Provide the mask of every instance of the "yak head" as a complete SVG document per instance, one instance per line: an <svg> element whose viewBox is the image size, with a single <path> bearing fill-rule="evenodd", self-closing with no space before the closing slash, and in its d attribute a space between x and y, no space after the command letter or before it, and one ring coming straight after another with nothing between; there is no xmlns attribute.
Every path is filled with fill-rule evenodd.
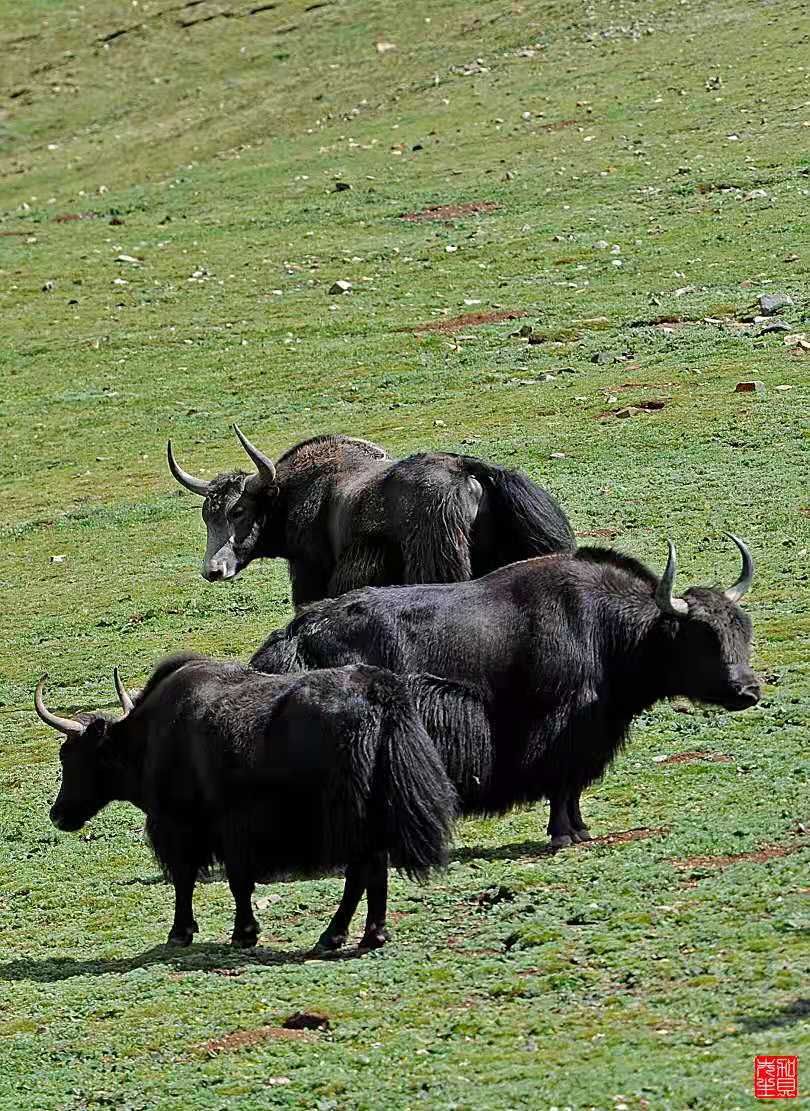
<svg viewBox="0 0 810 1111"><path fill-rule="evenodd" d="M61 831L77 831L117 796L115 748L118 740L110 735L117 722L100 712L78 713L75 718L62 717L51 712L45 705L42 690L47 677L43 675L35 690L35 709L41 720L65 736L60 748L61 780L58 795L50 811L50 820ZM133 704L131 698L122 685L116 668L114 675L116 687L126 717Z"/></svg>
<svg viewBox="0 0 810 1111"><path fill-rule="evenodd" d="M205 579L212 582L232 579L254 559L262 554L262 538L274 498L278 492L275 465L242 434L235 424L234 431L257 469L251 476L238 471L221 475L210 482L197 478L180 468L174 457L170 440L167 447L168 462L171 473L181 485L204 498L202 514L207 530L206 550L201 572Z"/></svg>
<svg viewBox="0 0 810 1111"><path fill-rule="evenodd" d="M742 569L737 581L727 589L712 587L691 587L680 597L675 597L672 592L676 571L675 547L669 543L669 558L655 595L659 610L674 619L674 650L670 662L670 674L664 679L672 694L681 694L698 701L722 706L728 710L742 710L758 704L761 696L760 685L750 665L752 626L750 619L737 603L750 587L754 570L753 559L746 545L738 537L730 536L742 556Z"/></svg>

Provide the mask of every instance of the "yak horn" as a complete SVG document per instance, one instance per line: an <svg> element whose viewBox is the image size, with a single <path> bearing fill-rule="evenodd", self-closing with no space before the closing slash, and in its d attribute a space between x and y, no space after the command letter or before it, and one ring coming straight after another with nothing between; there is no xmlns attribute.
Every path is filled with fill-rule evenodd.
<svg viewBox="0 0 810 1111"><path fill-rule="evenodd" d="M655 598L657 604L663 613L675 616L685 616L688 612L688 604L682 599L674 597L672 592L677 569L676 551L673 543L668 539L668 560L656 591Z"/></svg>
<svg viewBox="0 0 810 1111"><path fill-rule="evenodd" d="M742 571L737 581L724 592L726 598L735 603L739 601L749 590L752 583L754 571L754 563L752 555L744 542L734 534L727 534L739 550L742 558Z"/></svg>
<svg viewBox="0 0 810 1111"><path fill-rule="evenodd" d="M244 435L234 422L233 429L244 449L253 462L264 485L270 485L275 482L276 468L272 460L255 447Z"/></svg>
<svg viewBox="0 0 810 1111"><path fill-rule="evenodd" d="M118 668L114 666L113 675L116 692L123 709L126 715L134 708L134 701L121 680Z"/></svg>
<svg viewBox="0 0 810 1111"><path fill-rule="evenodd" d="M174 458L171 441L169 440L167 444L167 455L169 468L172 474L179 483L192 492L200 496L205 497L209 495L211 487L211 483L195 477L181 468Z"/></svg>
<svg viewBox="0 0 810 1111"><path fill-rule="evenodd" d="M37 714L44 723L68 736L81 736L86 728L80 723L72 719L61 717L50 712L45 705L42 694L42 688L48 676L44 674L40 679L36 688L34 702Z"/></svg>

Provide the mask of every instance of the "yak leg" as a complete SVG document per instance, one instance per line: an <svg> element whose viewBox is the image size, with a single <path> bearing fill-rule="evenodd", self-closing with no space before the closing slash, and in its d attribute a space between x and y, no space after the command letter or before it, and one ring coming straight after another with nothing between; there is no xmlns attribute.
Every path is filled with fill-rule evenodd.
<svg viewBox="0 0 810 1111"><path fill-rule="evenodd" d="M204 860L205 848L203 839L193 827L148 817L146 825L147 836L162 867L174 885L175 899L174 920L167 939L168 944L185 947L191 944L194 933L198 932L198 926L193 913L193 893L201 862L201 852Z"/></svg>
<svg viewBox="0 0 810 1111"><path fill-rule="evenodd" d="M551 838L551 849L554 851L571 845L575 839L569 816L568 805L568 793L564 791L558 791L550 795L550 816L547 831Z"/></svg>
<svg viewBox="0 0 810 1111"><path fill-rule="evenodd" d="M368 909L364 933L360 943L362 949L378 949L387 941L389 936L386 927L388 881L388 861L386 853L375 853L369 865L368 872L367 899Z"/></svg>
<svg viewBox="0 0 810 1111"><path fill-rule="evenodd" d="M366 586L386 585L392 580L387 571L386 553L381 547L363 543L354 543L344 550L340 555L329 582L328 596L336 597L346 592Z"/></svg>
<svg viewBox="0 0 810 1111"><path fill-rule="evenodd" d="M343 894L338 908L329 924L320 937L315 947L315 952L326 952L335 950L343 946L347 939L349 926L366 887L368 872L366 864L357 862L347 866Z"/></svg>
<svg viewBox="0 0 810 1111"><path fill-rule="evenodd" d="M191 944L194 933L197 933L199 928L193 913L193 894L198 871L197 862L186 862L172 867L171 873L175 892L175 909L173 923L167 939L168 944L185 947Z"/></svg>
<svg viewBox="0 0 810 1111"><path fill-rule="evenodd" d="M231 944L241 948L249 948L256 945L260 928L253 912L252 898L255 886L253 877L240 868L229 868L226 861L226 868L229 885L235 904L235 916Z"/></svg>
<svg viewBox="0 0 810 1111"><path fill-rule="evenodd" d="M587 826L581 814L580 805L580 790L574 790L568 795L567 806L569 822L572 832L571 836L575 842L582 842L591 840L591 836Z"/></svg>

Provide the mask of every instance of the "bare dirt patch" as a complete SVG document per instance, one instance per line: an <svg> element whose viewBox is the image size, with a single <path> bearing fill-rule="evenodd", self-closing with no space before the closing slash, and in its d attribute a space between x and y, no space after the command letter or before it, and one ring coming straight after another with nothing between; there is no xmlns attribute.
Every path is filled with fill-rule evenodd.
<svg viewBox="0 0 810 1111"><path fill-rule="evenodd" d="M619 535L619 530L611 528L598 528L587 531L579 531L575 534L577 538L595 538L613 540Z"/></svg>
<svg viewBox="0 0 810 1111"><path fill-rule="evenodd" d="M718 856L697 856L673 861L673 866L679 870L688 870L696 868L712 868L721 869L740 862L747 862L764 863L771 859L784 857L798 851L806 846L808 842L801 842L790 845L776 845L764 846L760 849L734 854Z"/></svg>
<svg viewBox="0 0 810 1111"><path fill-rule="evenodd" d="M697 751L692 751L670 755L659 763L663 764L683 764L700 762L719 763L734 763L734 758L728 755L719 753L709 753Z"/></svg>
<svg viewBox="0 0 810 1111"><path fill-rule="evenodd" d="M535 130L542 132L555 132L579 125L579 121L574 119L564 119L537 126Z"/></svg>
<svg viewBox="0 0 810 1111"><path fill-rule="evenodd" d="M327 1015L317 1011L301 1011L293 1014L284 1021L283 1026L285 1030L294 1031L317 1030L325 1030L329 1029L330 1021Z"/></svg>
<svg viewBox="0 0 810 1111"><path fill-rule="evenodd" d="M407 222L452 221L471 215L491 212L497 210L498 206L495 202L464 202L466 203L432 206L416 212L402 214L399 218Z"/></svg>
<svg viewBox="0 0 810 1111"><path fill-rule="evenodd" d="M462 330L467 327L498 323L524 318L528 314L521 310L479 312L462 314L456 317L441 319L405 328L398 330L421 333L425 332L447 334Z"/></svg>
<svg viewBox="0 0 810 1111"><path fill-rule="evenodd" d="M302 1029L289 1029L284 1027L266 1026L250 1030L236 1031L218 1038L213 1039L199 1047L199 1051L203 1052L212 1057L224 1053L231 1053L255 1046L269 1040L287 1040L306 1039L310 1036L307 1031Z"/></svg>

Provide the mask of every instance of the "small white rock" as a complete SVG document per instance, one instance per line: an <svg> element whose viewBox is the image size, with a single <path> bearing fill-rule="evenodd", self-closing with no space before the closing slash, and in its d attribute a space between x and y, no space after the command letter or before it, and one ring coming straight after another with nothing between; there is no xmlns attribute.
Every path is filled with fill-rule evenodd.
<svg viewBox="0 0 810 1111"><path fill-rule="evenodd" d="M335 281L328 291L330 295L338 295L347 293L352 290L352 283L347 280L340 279L340 280Z"/></svg>

